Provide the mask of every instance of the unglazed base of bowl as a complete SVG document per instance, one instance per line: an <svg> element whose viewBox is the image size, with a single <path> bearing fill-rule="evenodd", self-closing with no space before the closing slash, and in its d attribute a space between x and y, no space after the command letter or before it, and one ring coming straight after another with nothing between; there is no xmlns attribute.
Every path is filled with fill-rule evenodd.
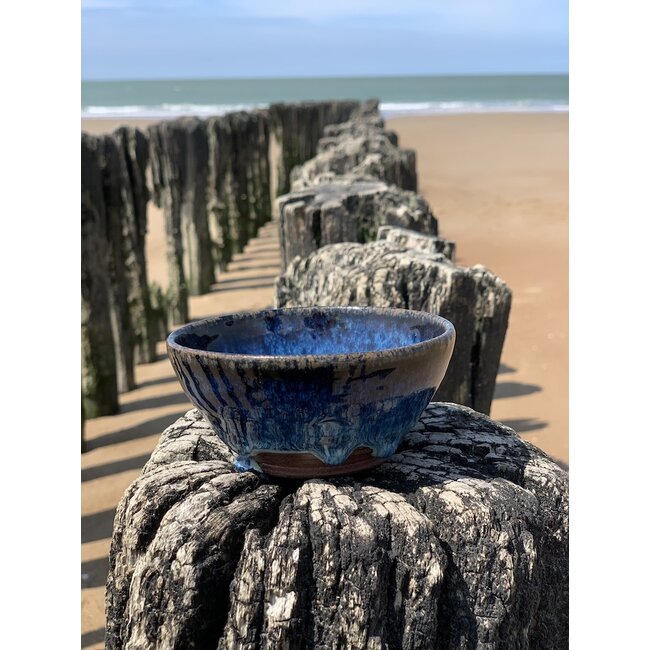
<svg viewBox="0 0 650 650"><path fill-rule="evenodd" d="M254 459L260 467L267 475L277 477L299 479L320 478L352 474L373 468L383 463L387 459L374 457L370 448L364 447L355 450L341 465L330 465L323 462L311 453L295 452L286 453L278 452L261 452L255 455Z"/></svg>

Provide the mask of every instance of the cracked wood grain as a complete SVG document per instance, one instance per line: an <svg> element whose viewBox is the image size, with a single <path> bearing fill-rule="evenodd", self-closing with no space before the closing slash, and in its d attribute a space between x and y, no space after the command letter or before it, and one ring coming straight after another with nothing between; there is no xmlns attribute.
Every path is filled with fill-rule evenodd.
<svg viewBox="0 0 650 650"><path fill-rule="evenodd" d="M471 409L453 404L431 403L392 459L366 474L329 480L273 481L253 474L233 472L228 451L194 409L165 431L142 476L129 487L116 512L107 591L107 648L505 648L568 648L568 475L561 467L510 429Z"/></svg>
<svg viewBox="0 0 650 650"><path fill-rule="evenodd" d="M366 243L374 240L383 226L401 226L409 229L404 232L416 231L436 236L438 229L438 223L425 199L419 195L379 181L343 181L339 179L327 184L320 184L279 197L277 201L280 225L280 242L284 270L296 256L305 257L320 248L333 243L348 242Z"/></svg>
<svg viewBox="0 0 650 650"><path fill-rule="evenodd" d="M436 313L452 322L457 331L456 345L446 375L436 394L436 399L466 405L485 413L489 413L497 377L499 363L508 323L512 294L506 283L483 266L463 267L456 265L443 255L414 249L389 241L377 241L366 244L342 243L325 246L305 257L295 257L276 282L276 303L278 307L333 306L368 306L402 308Z"/></svg>

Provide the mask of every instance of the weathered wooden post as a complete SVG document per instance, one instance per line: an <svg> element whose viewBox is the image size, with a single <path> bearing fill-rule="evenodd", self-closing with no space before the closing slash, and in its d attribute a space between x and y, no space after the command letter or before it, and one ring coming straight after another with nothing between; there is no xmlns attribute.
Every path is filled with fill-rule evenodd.
<svg viewBox="0 0 650 650"><path fill-rule="evenodd" d="M181 182L181 221L184 270L190 296L207 293L215 280L214 264L209 233L207 211L208 156L208 140L205 120L189 117L175 121L173 128L178 129L180 136L184 141L180 146L179 175Z"/></svg>
<svg viewBox="0 0 650 650"><path fill-rule="evenodd" d="M86 451L85 432L85 421L84 400L83 391L81 394L81 453L84 453Z"/></svg>
<svg viewBox="0 0 650 650"><path fill-rule="evenodd" d="M253 236L255 231L254 218L251 214L251 210L253 195L250 191L250 185L249 174L251 170L250 165L249 127L251 122L249 114L245 112L237 112L224 115L231 138L231 157L228 162L230 168L226 178L230 181L230 186L226 190L230 236L233 247L233 252L242 252L249 239Z"/></svg>
<svg viewBox="0 0 650 650"><path fill-rule="evenodd" d="M169 273L170 318L175 323L185 322L189 319L188 306L188 296L206 293L215 281L215 264L209 226L208 211L210 150L207 123L199 118L188 117L149 126L151 164L154 202L163 208L167 243L167 254Z"/></svg>
<svg viewBox="0 0 650 650"><path fill-rule="evenodd" d="M296 255L303 257L328 244L343 242L357 242L364 243L376 239L379 228L384 225L401 226L420 232L435 235L438 230L437 221L426 201L419 195L379 181L335 181L331 183L318 184L303 190L296 190L277 199L283 270Z"/></svg>
<svg viewBox="0 0 650 650"><path fill-rule="evenodd" d="M81 139L81 340L83 413L86 418L115 414L118 410L118 398L114 343L111 326L109 302L108 245L106 237L106 218L103 194L102 175L98 150L100 145L98 138L82 134Z"/></svg>
<svg viewBox="0 0 650 650"><path fill-rule="evenodd" d="M168 316L172 324L181 324L189 321L188 296L188 289L183 262L183 250L181 216L182 197L181 193L182 181L180 169L184 140L183 134L169 122L162 122L149 127L150 156L153 187L153 199L156 205L162 208L164 214L169 288Z"/></svg>
<svg viewBox="0 0 650 650"><path fill-rule="evenodd" d="M398 135L395 131L387 130L383 119L378 114L360 115L355 114L350 121L325 126L323 132L323 137L319 140L316 153L320 153L339 144L343 135L351 138L371 135L379 132L383 133L392 145L396 147L399 147Z"/></svg>
<svg viewBox="0 0 650 650"><path fill-rule="evenodd" d="M122 189L122 216L126 271L128 283L128 299L134 342L136 363L146 363L154 361L156 356L155 347L157 339L151 308L145 252L145 239L147 231L147 204L150 196L146 183L146 172L149 156L149 147L147 137L139 130L132 127L122 127L113 132L112 137L118 147Z"/></svg>
<svg viewBox="0 0 650 650"><path fill-rule="evenodd" d="M244 156L240 167L245 170L245 182L246 210L248 218L248 240L255 237L259 228L271 219L270 170L268 163L269 139L269 117L267 111L254 111L245 114L244 125L245 139Z"/></svg>
<svg viewBox="0 0 650 650"><path fill-rule="evenodd" d="M327 246L303 258L297 257L289 264L285 273L277 279L276 302L278 307L355 305L400 308L427 311L451 320L457 331L456 346L445 377L436 394L436 400L455 402L489 414L511 305L511 292L506 283L481 266L467 268L456 265L443 255L427 253L386 241L378 241L367 244L344 243Z"/></svg>
<svg viewBox="0 0 650 650"><path fill-rule="evenodd" d="M217 264L220 268L224 268L235 253L241 252L249 240L256 235L258 228L271 218L270 193L270 169L268 160L269 138L269 119L266 111L255 111L250 113L238 112L209 119L207 125L209 145L209 164L210 168L208 186L209 226Z"/></svg>
<svg viewBox="0 0 650 650"><path fill-rule="evenodd" d="M568 647L568 474L537 448L519 438L514 431L470 409L452 404L431 403L393 457L372 471L350 477L302 481L273 481L250 472L234 472L231 455L197 411L191 411L166 430L142 474L127 490L116 511L107 592L106 649L115 650L130 648L408 648L540 648L554 650Z"/></svg>
<svg viewBox="0 0 650 650"><path fill-rule="evenodd" d="M134 362L134 335L129 304L129 281L127 277L127 255L131 252L128 247L127 226L123 204L123 195L128 191L124 184L120 159L121 153L115 140L110 136L103 136L100 140L100 152L106 220L106 234L109 252L108 259L110 308L116 361L118 392L126 392L135 388Z"/></svg>
<svg viewBox="0 0 650 650"><path fill-rule="evenodd" d="M299 166L293 168L290 175L292 190L299 190L320 183L328 183L340 176L360 180L373 179L383 181L406 190L417 191L416 152L397 147L391 134L382 128L377 128L363 121L360 125L345 125L337 136L324 138L316 155Z"/></svg>
<svg viewBox="0 0 650 650"><path fill-rule="evenodd" d="M231 142L225 121L222 116L208 118L206 125L209 152L207 202L208 214L208 224L213 254L214 263L219 270L225 270L227 264L232 257L232 246L230 239L227 205L226 207L225 189L228 185L226 179L228 159L230 155L230 146Z"/></svg>
<svg viewBox="0 0 650 650"><path fill-rule="evenodd" d="M255 176L257 180L254 185L257 216L255 235L260 227L272 219L271 173L269 156L270 148L270 117L268 111L258 111L254 113L256 126L256 134L254 131L255 151L255 161L257 165L257 170Z"/></svg>
<svg viewBox="0 0 650 650"><path fill-rule="evenodd" d="M455 252L456 246L454 241L444 239L436 236L418 232L411 228L385 225L380 227L377 231L376 240L383 240L395 243L405 247L430 253L441 253L451 261L455 261Z"/></svg>
<svg viewBox="0 0 650 650"><path fill-rule="evenodd" d="M318 142L326 125L347 121L360 106L359 101L331 101L329 102L305 102L289 104L280 103L270 104L269 111L273 136L276 141L278 150L277 171L277 183L274 196L287 193L290 189L290 173L293 168L311 158L316 154Z"/></svg>

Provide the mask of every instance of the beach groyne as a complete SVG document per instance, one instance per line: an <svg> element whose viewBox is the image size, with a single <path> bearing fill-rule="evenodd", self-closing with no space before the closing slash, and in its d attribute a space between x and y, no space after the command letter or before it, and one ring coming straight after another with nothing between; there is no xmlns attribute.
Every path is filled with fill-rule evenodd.
<svg viewBox="0 0 650 650"><path fill-rule="evenodd" d="M438 237L438 222L425 199L414 191L417 185L414 152L400 149L396 135L385 130L383 121L371 108L345 123L326 128L314 157L292 171L292 192L277 198L283 266L284 273L276 280L276 303L277 307L334 306L377 306L430 311L451 320L457 329L456 347L444 379L435 396L435 400L455 402L489 414L510 313L512 294L505 282L480 265L468 268L454 264L455 244Z"/></svg>
<svg viewBox="0 0 650 650"><path fill-rule="evenodd" d="M81 184L86 206L97 215L85 225L95 243L85 242L84 261L108 288L98 293L107 295L108 317L98 308L91 309L86 289L84 337L84 394L92 392L99 409L90 402L84 414L115 412L113 382L120 393L134 388L134 363L152 361L160 334L189 320L188 297L209 292L220 272L271 217L273 193L272 152L276 149L277 188L283 188L291 178L291 191L277 198L284 277L278 282L278 304L383 304L435 310L452 320L465 317L451 303L469 306L479 324L459 340L463 350L457 353L439 396L488 412L510 309L510 291L489 274L479 282L474 271L467 270L464 284L445 265L425 270L402 256L394 269L410 268L413 277L387 270L385 259L375 251L417 250L432 257L432 265L442 253L453 267L455 244L438 237L438 222L427 202L416 193L417 177L414 151L400 149L397 134L386 129L375 102L308 102L297 105L275 104L264 110L234 113L207 119L189 117L153 124L146 134L128 126L102 137L83 136L84 160L95 157ZM346 242L368 244L385 239L382 245L348 253L370 277L381 270L389 278L378 293L345 294L347 261L344 255L331 270L327 256L316 256L314 265L289 264L296 258L306 260L328 245ZM147 201L151 198L163 211L169 282L165 291L148 285L144 249ZM491 315L478 305L483 297L475 287L486 283L500 289L490 294ZM87 261L103 232L101 260ZM396 287L412 286L420 273L419 289L397 291ZM313 272L316 268L329 279L325 286ZM105 350L112 338L113 356L91 350ZM93 330L94 318L104 320ZM96 395L103 385L106 397ZM429 293L439 298L427 302Z"/></svg>
<svg viewBox="0 0 650 650"><path fill-rule="evenodd" d="M241 252L262 225L272 218L272 201L277 190L285 188L292 168L313 156L326 126L364 113L368 106L356 100L272 105L266 110L236 112L206 119L187 117L151 125L145 133L133 127L123 127L106 136L82 135L82 374L85 418L117 412L117 394L135 388L134 364L155 360L155 343L173 326L189 321L188 296L208 293L234 254ZM147 228L147 204L150 199L164 212L168 285L165 290L148 285L144 240ZM277 186L272 186L275 155Z"/></svg>
<svg viewBox="0 0 650 650"><path fill-rule="evenodd" d="M204 120L194 117L182 118L153 125L148 128L152 164L153 200L163 210L166 238L166 250L169 282L168 293L170 326L188 321L188 296L205 294L216 281L218 274L271 217L269 142L270 126L268 112L255 111L250 113L238 112Z"/></svg>

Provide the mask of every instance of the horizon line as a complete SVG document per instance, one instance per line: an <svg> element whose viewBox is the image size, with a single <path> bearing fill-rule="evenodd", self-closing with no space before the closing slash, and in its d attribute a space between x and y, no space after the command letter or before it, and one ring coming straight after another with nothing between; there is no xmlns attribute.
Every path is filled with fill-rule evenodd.
<svg viewBox="0 0 650 650"><path fill-rule="evenodd" d="M319 75L307 76L303 75L289 76L265 76L213 77L207 76L185 77L161 77L105 78L82 78L80 83L125 82L176 81L248 81L287 80L340 79L362 79L375 78L379 79L394 78L420 78L443 77L522 77L569 76L569 71L563 72L523 72L475 73L471 72L453 73L391 74L376 73L370 74L336 75Z"/></svg>

